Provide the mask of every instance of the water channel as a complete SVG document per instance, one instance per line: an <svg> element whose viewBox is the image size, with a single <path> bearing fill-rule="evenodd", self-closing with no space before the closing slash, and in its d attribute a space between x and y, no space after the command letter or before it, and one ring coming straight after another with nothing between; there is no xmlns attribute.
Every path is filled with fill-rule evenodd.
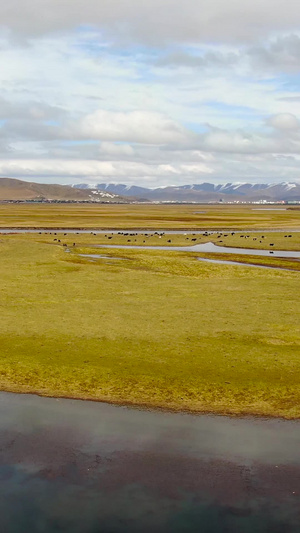
<svg viewBox="0 0 300 533"><path fill-rule="evenodd" d="M197 257L198 261L206 262L214 264L219 264L239 266L259 268L265 269L286 270L295 272L294 268L293 270L288 268L265 265L259 265L248 263L236 262L238 261L217 260L209 259L201 257ZM107 256L100 254L77 254L81 257L83 257L92 261L96 259L103 259L109 262L111 261L126 260L126 258L117 257L111 256ZM66 248L66 252L70 253L70 250Z"/></svg>
<svg viewBox="0 0 300 533"><path fill-rule="evenodd" d="M98 245L92 245L93 248L132 249L155 250L175 251L207 253L216 253L233 254L246 255L267 256L271 253L273 257L290 258L300 258L300 251L286 251L270 249L272 250L265 250L246 248L239 248L218 246L211 242L202 244L198 244L191 246L146 246L136 245L138 246L130 245L110 245L106 244Z"/></svg>
<svg viewBox="0 0 300 533"><path fill-rule="evenodd" d="M300 422L276 419L232 418L146 411L94 402L43 398L32 395L0 393L0 530L6 533L108 533L131 532L267 533L300 532Z"/></svg>

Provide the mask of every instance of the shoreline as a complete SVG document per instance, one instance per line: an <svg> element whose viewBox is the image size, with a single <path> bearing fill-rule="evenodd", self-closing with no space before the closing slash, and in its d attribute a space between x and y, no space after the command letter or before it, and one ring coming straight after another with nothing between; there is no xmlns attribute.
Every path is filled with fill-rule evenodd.
<svg viewBox="0 0 300 533"><path fill-rule="evenodd" d="M90 402L104 404L117 407L121 407L131 409L135 409L140 411L159 412L173 414L196 416L201 416L220 417L234 419L250 419L270 421L274 420L279 421L279 420L284 421L296 422L300 421L300 414L297 416L291 417L280 414L265 414L253 411L254 412L248 411L232 412L224 410L222 411L218 411L211 409L196 410L190 409L184 409L174 406L169 406L161 404L154 404L146 402L141 403L128 400L121 400L105 399L90 397L87 395L80 396L76 395L56 395L33 390L22 390L11 388L2 388L0 385L0 393L19 395L35 396L41 398L57 400L74 400L80 402Z"/></svg>

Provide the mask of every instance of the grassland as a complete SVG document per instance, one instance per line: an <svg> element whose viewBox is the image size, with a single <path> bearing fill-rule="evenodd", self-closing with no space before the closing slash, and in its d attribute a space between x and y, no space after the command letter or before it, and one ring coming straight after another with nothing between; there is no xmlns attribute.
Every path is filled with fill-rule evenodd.
<svg viewBox="0 0 300 533"><path fill-rule="evenodd" d="M2 390L33 392L45 395L74 397L179 410L233 414L255 414L269 416L300 417L300 353L299 272L208 264L196 261L196 255L180 252L152 250L105 250L105 255L124 258L120 260L99 259L94 261L81 257L78 253L94 250L91 245L107 241L108 237L91 235L61 236L37 235L0 236L1 261L0 386ZM289 240L278 233L278 246L298 247L296 231ZM185 235L171 236L172 244L187 244ZM249 241L234 235L226 238L229 246L237 239L249 247ZM70 245L70 253L65 253L64 240ZM268 257L261 259L271 264L277 259ZM260 246L260 242L252 241L250 247ZM53 238L61 238L59 245Z"/></svg>
<svg viewBox="0 0 300 533"><path fill-rule="evenodd" d="M270 206L263 208L253 205L189 205L185 204L177 205L146 205L118 205L28 204L0 204L0 227L35 227L58 228L110 228L117 229L126 227L130 229L136 228L183 229L253 229L260 228L264 229L299 228L300 210L290 208L278 210L272 210Z"/></svg>
<svg viewBox="0 0 300 533"><path fill-rule="evenodd" d="M97 248L103 245L121 246L117 253L119 257L130 254L129 250L122 249L123 245L135 247L142 246L152 248L157 246L172 247L183 247L212 242L220 247L249 248L256 250L269 250L270 252L282 250L300 252L300 232L271 232L265 231L260 233L256 232L236 233L213 233L201 234L191 233L171 234L159 232L137 233L133 231L129 232L109 232L97 234L93 232L89 234L74 234L61 231L57 232L52 231L39 236L40 242L55 244L59 241L61 246L69 246L73 253L84 254L106 253L107 249ZM300 260L293 258L277 258L271 255L265 256L230 254L221 253L221 248L219 253L194 253L193 258L201 257L226 261L237 261L241 263L289 269L300 270ZM36 236L28 234L27 238L36 240Z"/></svg>

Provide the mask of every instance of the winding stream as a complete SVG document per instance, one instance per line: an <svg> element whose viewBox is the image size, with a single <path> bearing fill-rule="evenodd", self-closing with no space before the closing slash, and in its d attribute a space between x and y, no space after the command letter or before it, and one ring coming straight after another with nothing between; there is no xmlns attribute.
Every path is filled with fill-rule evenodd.
<svg viewBox="0 0 300 533"><path fill-rule="evenodd" d="M264 256L270 256L270 252L273 257L300 258L300 251L283 251L271 249L267 250L263 250L246 248L239 248L218 246L211 242L202 244L198 244L191 246L156 246L112 245L105 244L101 245L92 245L93 248L137 249L150 250L180 251L187 252L219 253Z"/></svg>

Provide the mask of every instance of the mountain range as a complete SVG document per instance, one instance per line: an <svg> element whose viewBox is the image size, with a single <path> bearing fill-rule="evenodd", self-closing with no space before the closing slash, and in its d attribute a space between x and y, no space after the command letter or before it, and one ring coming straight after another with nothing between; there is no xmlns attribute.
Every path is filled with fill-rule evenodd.
<svg viewBox="0 0 300 533"><path fill-rule="evenodd" d="M198 184L177 186L170 186L151 189L140 186L129 186L124 184L104 183L100 183L96 185L81 184L73 186L81 190L96 189L128 197L133 197L140 200L144 200L162 202L204 202L223 201L227 202L234 201L265 201L269 202L288 201L300 201L300 183L292 183L288 182L276 183L238 183L214 184L206 182Z"/></svg>
<svg viewBox="0 0 300 533"><path fill-rule="evenodd" d="M131 201L128 198L109 191L102 191L98 189L82 188L75 188L71 186L55 184L44 184L29 182L11 178L0 178L0 201L70 201L81 202L120 203L127 203Z"/></svg>
<svg viewBox="0 0 300 533"><path fill-rule="evenodd" d="M161 187L152 189L139 186L129 186L124 184L102 183L95 185L82 184L70 186L66 185L34 183L12 178L0 178L0 201L64 201L110 203L127 203L140 201L157 202L193 202L197 203L216 202L260 202L300 201L300 183L292 183L288 182L264 184L234 183L220 184L204 183L189 185Z"/></svg>

